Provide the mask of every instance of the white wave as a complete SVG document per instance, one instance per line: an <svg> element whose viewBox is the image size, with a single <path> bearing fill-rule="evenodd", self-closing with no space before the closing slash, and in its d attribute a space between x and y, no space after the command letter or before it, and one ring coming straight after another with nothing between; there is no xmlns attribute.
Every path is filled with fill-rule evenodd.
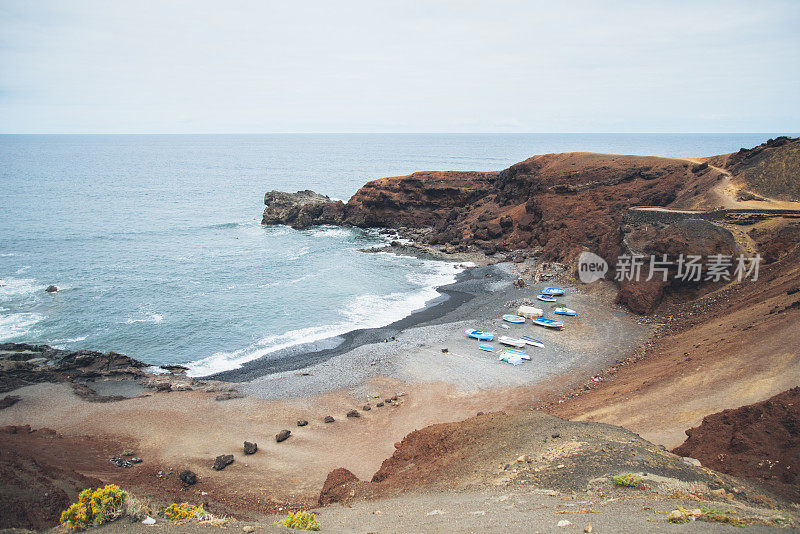
<svg viewBox="0 0 800 534"><path fill-rule="evenodd" d="M10 278L0 279L0 300L5 300L11 298L16 298L32 294L38 291L44 290L47 286L38 282L32 278Z"/></svg>
<svg viewBox="0 0 800 534"><path fill-rule="evenodd" d="M87 339L87 336L80 336L80 337L61 339L55 339L50 342L53 343L57 343L66 344L78 342L83 341Z"/></svg>
<svg viewBox="0 0 800 534"><path fill-rule="evenodd" d="M29 265L25 265L16 271L15 274L22 274L29 270L31 266Z"/></svg>
<svg viewBox="0 0 800 534"><path fill-rule="evenodd" d="M206 358L188 364L188 376L204 376L220 372L239 368L245 363L296 345L314 342L338 336L357 329L383 327L403 318L424 307L427 303L440 295L436 287L455 282L457 274L463 270L463 266L445 262L427 261L421 266L421 270L408 280L421 287L415 291L408 293L395 292L388 295L365 294L354 297L341 311L343 321L333 324L309 327L267 336L248 347L230 352L218 352Z"/></svg>
<svg viewBox="0 0 800 534"><path fill-rule="evenodd" d="M42 320L44 316L33 313L12 313L4 315L0 315L0 340L3 340L25 335L29 333L32 326Z"/></svg>
<svg viewBox="0 0 800 534"><path fill-rule="evenodd" d="M287 259L291 261L299 259L303 256L309 253L309 248L307 247L302 247L296 251L292 254L285 259Z"/></svg>
<svg viewBox="0 0 800 534"><path fill-rule="evenodd" d="M11 257L18 256L18 254L13 252L9 252L11 253L0 253L0 257Z"/></svg>
<svg viewBox="0 0 800 534"><path fill-rule="evenodd" d="M353 236L353 230L348 228L333 226L321 226L308 231L313 237L328 237L345 238Z"/></svg>
<svg viewBox="0 0 800 534"><path fill-rule="evenodd" d="M124 321L124 324L147 323L161 323L163 320L163 315L156 313L150 313L144 317L134 318L130 317Z"/></svg>
<svg viewBox="0 0 800 534"><path fill-rule="evenodd" d="M189 368L188 375L193 377L204 376L220 372L239 368L243 364L269 354L295 345L314 342L344 334L354 328L344 324L311 327L289 331L283 334L276 334L264 337L256 343L246 348L230 352L217 352L206 358L187 364Z"/></svg>

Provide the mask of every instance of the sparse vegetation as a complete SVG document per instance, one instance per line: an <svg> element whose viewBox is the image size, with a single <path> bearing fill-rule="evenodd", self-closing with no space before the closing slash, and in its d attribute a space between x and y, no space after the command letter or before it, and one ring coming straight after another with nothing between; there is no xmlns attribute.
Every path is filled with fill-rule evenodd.
<svg viewBox="0 0 800 534"><path fill-rule="evenodd" d="M293 513L291 511L284 520L275 521L275 524L283 525L289 528L293 529L309 531L319 531L321 527L314 514L304 511L298 511Z"/></svg>
<svg viewBox="0 0 800 534"><path fill-rule="evenodd" d="M727 512L711 507L701 507L702 514L696 519L701 520L729 524L738 526L742 526L746 524L741 518L735 516L729 515L732 511L727 511Z"/></svg>
<svg viewBox="0 0 800 534"><path fill-rule="evenodd" d="M187 502L184 502L179 504L174 503L167 507L164 512L164 518L171 521L204 520L209 520L212 516L203 509L202 505L198 507Z"/></svg>
<svg viewBox="0 0 800 534"><path fill-rule="evenodd" d="M644 487L644 485L641 478L636 475L632 473L625 473L611 477L615 484L619 486L642 488Z"/></svg>
<svg viewBox="0 0 800 534"><path fill-rule="evenodd" d="M60 522L72 531L77 532L83 531L92 526L98 526L104 523L112 521L124 515L128 493L122 490L117 486L112 484L96 490L86 489L79 494L78 502L73 504L61 514Z"/></svg>

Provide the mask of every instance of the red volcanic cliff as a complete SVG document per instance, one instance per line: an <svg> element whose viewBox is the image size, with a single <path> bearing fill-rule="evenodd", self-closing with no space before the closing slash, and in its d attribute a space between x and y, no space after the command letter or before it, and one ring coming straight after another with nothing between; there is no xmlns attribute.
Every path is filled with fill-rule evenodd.
<svg viewBox="0 0 800 534"><path fill-rule="evenodd" d="M689 162L678 159L638 156L625 156L585 153L569 153L536 156L500 172L419 172L406 176L385 178L368 182L346 203L299 205L292 217L282 220L298 228L316 224L349 224L361 227L400 227L428 229L425 240L432 244L451 244L462 248L472 246L488 252L543 247L543 255L548 259L563 259L584 247L614 255L619 251L621 219L626 209L634 205L664 206L675 200L680 191L696 179ZM276 210L272 204L274 193L267 193L264 221L276 222Z"/></svg>

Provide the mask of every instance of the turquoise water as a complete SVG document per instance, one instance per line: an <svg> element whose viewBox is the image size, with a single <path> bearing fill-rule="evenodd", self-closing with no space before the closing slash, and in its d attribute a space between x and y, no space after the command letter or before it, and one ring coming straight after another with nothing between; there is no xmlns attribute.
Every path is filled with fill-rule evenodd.
<svg viewBox="0 0 800 534"><path fill-rule="evenodd" d="M579 150L688 157L724 153L761 143L769 134L695 135L543 134L517 135L356 135L82 136L0 136L0 188L4 202L0 217L0 341L39 342L72 349L115 350L153 364L186 363L196 376L234 368L241 363L298 343L330 337L357 328L383 326L407 315L438 295L435 287L454 281L455 265L384 254L365 254L357 250L383 241L376 232L325 227L302 231L281 227L265 228L259 225L265 191L311 189L346 201L366 180L423 170L497 170L537 153ZM51 283L62 289L54 295L42 291Z"/></svg>

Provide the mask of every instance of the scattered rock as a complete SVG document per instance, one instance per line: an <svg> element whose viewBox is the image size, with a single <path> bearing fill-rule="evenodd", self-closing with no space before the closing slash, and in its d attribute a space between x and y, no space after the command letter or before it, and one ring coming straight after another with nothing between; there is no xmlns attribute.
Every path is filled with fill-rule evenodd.
<svg viewBox="0 0 800 534"><path fill-rule="evenodd" d="M196 484L197 480L197 475L192 471L187 469L183 471L179 474L179 479L184 483L188 485L192 485ZM216 461L215 464L216 466Z"/></svg>
<svg viewBox="0 0 800 534"><path fill-rule="evenodd" d="M0 410L7 408L14 405L21 400L21 397L13 395L8 395L1 399L0 400Z"/></svg>
<svg viewBox="0 0 800 534"><path fill-rule="evenodd" d="M367 405L364 405L362 408L363 411L369 411L371 410L371 406Z"/></svg>
<svg viewBox="0 0 800 534"><path fill-rule="evenodd" d="M110 463L111 463L116 466L122 468L129 468L132 466L131 462L119 456L115 456L110 459Z"/></svg>
<svg viewBox="0 0 800 534"><path fill-rule="evenodd" d="M557 524L558 527L564 527L568 526L572 524L570 521L566 520L560 520Z"/></svg>
<svg viewBox="0 0 800 534"><path fill-rule="evenodd" d="M299 427L303 427L309 424L307 420L298 420L297 422L297 426Z"/></svg>
<svg viewBox="0 0 800 534"><path fill-rule="evenodd" d="M287 429L284 429L279 432L276 436L276 442L280 443L284 441L290 437L291 433L291 431Z"/></svg>
<svg viewBox="0 0 800 534"><path fill-rule="evenodd" d="M449 349L447 348L442 348L441 351L442 353L446 353L445 354L449 352Z"/></svg>
<svg viewBox="0 0 800 534"><path fill-rule="evenodd" d="M255 531L255 527L254 527L250 525L247 525L242 528L243 533L244 532L247 533L251 533Z"/></svg>
<svg viewBox="0 0 800 534"><path fill-rule="evenodd" d="M326 416L323 420L324 423L333 423L335 420L332 416L328 415L330 416Z"/></svg>
<svg viewBox="0 0 800 534"><path fill-rule="evenodd" d="M357 418L361 417L359 412L358 411L353 409L347 412L346 417L351 418Z"/></svg>
<svg viewBox="0 0 800 534"><path fill-rule="evenodd" d="M156 520L153 518L149 516L148 516L140 522L143 524L148 525L152 525L156 523Z"/></svg>
<svg viewBox="0 0 800 534"><path fill-rule="evenodd" d="M220 401L235 399L244 397L243 394L235 390L228 391L224 391L220 393L215 396L215 400Z"/></svg>
<svg viewBox="0 0 800 534"><path fill-rule="evenodd" d="M49 293L54 293L58 291L58 287L54 285L50 285L44 290Z"/></svg>
<svg viewBox="0 0 800 534"><path fill-rule="evenodd" d="M378 402L375 406L379 408L384 406L384 403L382 402Z"/></svg>
<svg viewBox="0 0 800 534"><path fill-rule="evenodd" d="M164 370L168 371L172 373L184 373L189 370L189 368L181 365L161 365L160 368Z"/></svg>
<svg viewBox="0 0 800 534"><path fill-rule="evenodd" d="M258 448L257 444L252 442L246 441L245 440L243 447L243 451L245 455L251 455L257 452Z"/></svg>
<svg viewBox="0 0 800 534"><path fill-rule="evenodd" d="M216 457L213 466L212 464L212 469L220 471L226 468L226 467L234 462L234 456L229 454L227 455L220 455Z"/></svg>
<svg viewBox="0 0 800 534"><path fill-rule="evenodd" d="M586 533L591 533L593 532L593 528L591 523L589 523L585 526L584 531Z"/></svg>
<svg viewBox="0 0 800 534"><path fill-rule="evenodd" d="M337 502L344 502L352 498L355 494L356 485L359 483L359 479L351 472L344 468L337 468L329 473L325 481L318 500L319 504L322 506Z"/></svg>

